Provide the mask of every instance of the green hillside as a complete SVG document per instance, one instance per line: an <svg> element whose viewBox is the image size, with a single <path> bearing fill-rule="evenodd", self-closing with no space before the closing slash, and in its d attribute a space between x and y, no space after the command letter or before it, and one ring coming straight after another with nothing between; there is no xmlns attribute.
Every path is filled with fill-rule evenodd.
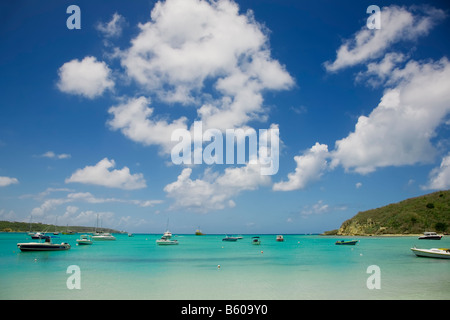
<svg viewBox="0 0 450 320"><path fill-rule="evenodd" d="M56 226L47 224L37 223L16 222L6 221L0 221L0 232L51 232L49 233L56 231L60 232L71 231L78 233L87 232L87 233L94 232L95 228L94 227L72 226ZM97 228L97 231L100 232L119 233L119 231L111 229L105 228Z"/></svg>
<svg viewBox="0 0 450 320"><path fill-rule="evenodd" d="M358 213L352 218L346 221L341 225L340 229L327 232L324 234L351 235L372 235L395 234L421 234L426 231L434 231L440 233L450 233L450 190L446 191L440 191L409 199L382 207Z"/></svg>

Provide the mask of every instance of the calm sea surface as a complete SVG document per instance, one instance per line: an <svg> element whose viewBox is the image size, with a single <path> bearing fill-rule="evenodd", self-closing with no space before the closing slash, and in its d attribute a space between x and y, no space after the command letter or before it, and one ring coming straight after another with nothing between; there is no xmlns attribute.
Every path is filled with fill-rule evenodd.
<svg viewBox="0 0 450 320"><path fill-rule="evenodd" d="M17 247L17 242L35 242L26 233L0 233L0 299L216 299L446 299L450 299L450 260L425 258L418 258L411 252L410 247L427 248L450 248L450 236L444 237L441 241L419 240L415 237L352 237L361 241L355 246L338 246L334 244L339 238L310 235L284 235L285 242L275 242L275 235L261 235L261 245L251 245L251 234L236 242L223 242L224 235L173 235L180 243L175 246L158 246L155 241L162 235L137 234L132 237L125 235L116 235L117 241L98 241L90 246L79 246L75 244L80 235L61 235L52 242L67 242L73 246L70 250L57 252L21 252ZM76 274L67 273L68 267L74 265L78 267L80 289L68 289L67 280ZM370 283L378 283L380 288L368 289L368 278ZM376 265L380 272L368 272L368 267Z"/></svg>

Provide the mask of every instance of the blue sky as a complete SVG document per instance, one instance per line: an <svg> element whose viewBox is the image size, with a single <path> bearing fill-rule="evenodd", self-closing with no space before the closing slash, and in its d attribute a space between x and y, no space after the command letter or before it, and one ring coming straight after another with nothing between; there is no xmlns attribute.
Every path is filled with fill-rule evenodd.
<svg viewBox="0 0 450 320"><path fill-rule="evenodd" d="M155 233L164 231L168 220L174 233L191 233L199 226L205 233L318 233L336 228L358 212L434 191L450 188L450 45L447 40L450 27L449 8L445 1L410 2L322 1L220 1L169 0L165 1L75 1L18 1L1 3L0 54L0 219L5 220L94 226L99 215L103 226L132 232ZM218 164L176 165L171 160L171 134L176 128L191 130L195 121L201 121L204 129L279 129L279 170L274 175L261 175L258 164ZM368 29L366 8L374 3L380 7L381 29ZM65 23L72 15L65 10L74 3L80 8L80 29L69 29Z"/></svg>

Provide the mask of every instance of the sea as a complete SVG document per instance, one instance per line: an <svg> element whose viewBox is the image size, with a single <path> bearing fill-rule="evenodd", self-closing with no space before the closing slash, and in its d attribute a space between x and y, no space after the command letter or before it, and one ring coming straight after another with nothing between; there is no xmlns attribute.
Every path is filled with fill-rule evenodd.
<svg viewBox="0 0 450 320"><path fill-rule="evenodd" d="M340 237L285 234L283 243L276 241L276 235L260 235L261 245L252 245L252 235L242 235L242 239L232 242L221 241L226 235L172 235L180 244L165 246L157 245L156 241L163 234L136 234L131 237L126 234L115 234L116 241L96 241L90 246L77 245L76 241L81 235L59 235L52 239L54 243L68 242L71 246L71 250L52 252L20 252L16 243L35 241L26 233L0 233L0 300L114 300L118 299L149 300L382 300L450 300L450 259L417 258L409 248L450 248L450 235L438 240L420 240L416 237ZM355 246L335 245L336 240L360 240Z"/></svg>

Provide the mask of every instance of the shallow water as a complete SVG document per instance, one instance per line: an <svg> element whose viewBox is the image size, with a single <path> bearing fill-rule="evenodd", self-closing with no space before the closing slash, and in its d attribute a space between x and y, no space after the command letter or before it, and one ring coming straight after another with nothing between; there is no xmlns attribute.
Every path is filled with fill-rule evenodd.
<svg viewBox="0 0 450 320"><path fill-rule="evenodd" d="M450 299L450 260L418 258L409 249L415 245L420 248L450 247L450 237L444 237L441 241L419 240L415 237L353 237L361 241L355 246L338 246L334 244L339 238L310 235L284 235L285 242L275 242L275 235L261 235L261 245L251 245L251 234L236 242L222 242L223 235L182 235L174 236L180 243L175 246L158 246L155 241L162 235L136 234L133 238L126 235L115 235L118 240L95 242L90 246L76 246L76 240L80 235L62 235L53 242L69 242L73 246L69 251L51 252L20 252L16 243L34 241L26 233L0 233L0 299L228 299ZM79 266L79 283L82 289L68 289L67 280L73 273L67 273L67 268L72 265ZM373 274L367 272L367 268L373 265L379 266L379 289L368 289L367 281Z"/></svg>

